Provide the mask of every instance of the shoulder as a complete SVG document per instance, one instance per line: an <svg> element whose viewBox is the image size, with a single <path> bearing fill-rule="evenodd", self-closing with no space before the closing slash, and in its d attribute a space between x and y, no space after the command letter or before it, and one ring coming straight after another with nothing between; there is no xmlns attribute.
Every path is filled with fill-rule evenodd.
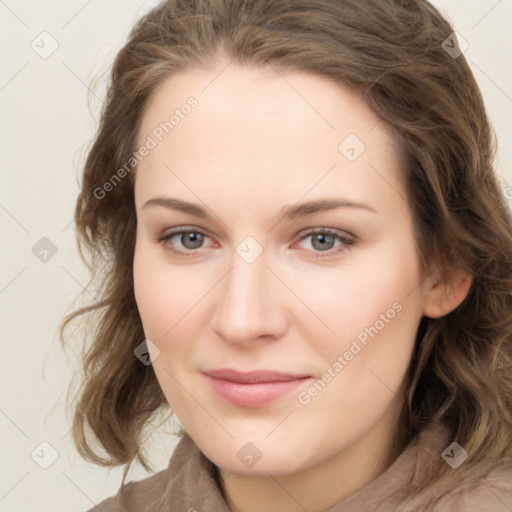
<svg viewBox="0 0 512 512"><path fill-rule="evenodd" d="M161 512L177 509L185 511L193 510L192 503L203 505L202 510L220 510L225 504L216 480L213 463L205 457L188 434L182 431L179 441L173 452L167 468L145 479L127 483L120 488L117 494L101 502L86 512Z"/></svg>
<svg viewBox="0 0 512 512"><path fill-rule="evenodd" d="M464 478L452 489L442 496L433 508L433 512L510 512L512 508L512 466L507 462L500 462L495 468L482 475L478 468L468 471Z"/></svg>
<svg viewBox="0 0 512 512"><path fill-rule="evenodd" d="M150 512L156 509L165 491L168 481L168 470L164 470L142 480L129 482L121 487L116 495L108 498L91 508L86 512Z"/></svg>

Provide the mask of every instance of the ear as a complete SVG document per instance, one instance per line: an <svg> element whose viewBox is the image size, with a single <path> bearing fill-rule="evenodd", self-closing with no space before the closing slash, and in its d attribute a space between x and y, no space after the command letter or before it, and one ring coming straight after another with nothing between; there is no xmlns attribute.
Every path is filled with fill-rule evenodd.
<svg viewBox="0 0 512 512"><path fill-rule="evenodd" d="M446 315L458 307L466 297L468 293L473 280L472 276L467 271L457 268L444 267L438 269L427 278L427 288L424 303L423 312L424 316L432 318L439 318Z"/></svg>

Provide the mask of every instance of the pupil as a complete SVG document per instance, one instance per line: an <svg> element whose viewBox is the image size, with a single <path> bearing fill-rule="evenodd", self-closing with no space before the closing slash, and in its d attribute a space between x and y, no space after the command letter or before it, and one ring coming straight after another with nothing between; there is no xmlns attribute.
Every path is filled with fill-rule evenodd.
<svg viewBox="0 0 512 512"><path fill-rule="evenodd" d="M315 246L315 241L320 241L320 245L317 247L314 247L321 250L325 250L326 248L326 241L329 246L329 242L333 243L334 239L332 235L321 234L317 234L313 239L314 240L313 245ZM327 249L331 248L332 247L327 247Z"/></svg>
<svg viewBox="0 0 512 512"><path fill-rule="evenodd" d="M190 232L185 236L185 241L184 245L188 248L196 248L200 247L201 244L204 236L198 233ZM186 245L189 243L193 246L191 247Z"/></svg>

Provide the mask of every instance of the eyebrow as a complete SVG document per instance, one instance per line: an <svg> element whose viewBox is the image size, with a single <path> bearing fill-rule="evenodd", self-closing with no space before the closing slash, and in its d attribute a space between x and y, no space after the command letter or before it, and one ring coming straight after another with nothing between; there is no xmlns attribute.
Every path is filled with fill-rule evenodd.
<svg viewBox="0 0 512 512"><path fill-rule="evenodd" d="M287 205L280 209L280 216L278 222L288 220L292 220L325 211L328 211L339 208L346 208L364 210L374 213L379 213L373 207L367 204L340 198L333 199L322 199L310 201L293 205ZM157 197L149 200L143 205L143 209L149 206L160 206L192 215L201 218L208 218L209 216L206 209L197 204L174 198L162 197Z"/></svg>

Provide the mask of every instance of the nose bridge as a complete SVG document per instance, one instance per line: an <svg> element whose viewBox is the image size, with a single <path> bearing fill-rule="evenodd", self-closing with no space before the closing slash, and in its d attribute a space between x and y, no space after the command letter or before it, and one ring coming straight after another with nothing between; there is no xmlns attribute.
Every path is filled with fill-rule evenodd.
<svg viewBox="0 0 512 512"><path fill-rule="evenodd" d="M277 294L273 292L276 283L272 283L273 274L267 269L267 263L265 252L253 261L244 259L243 255L233 254L231 271L226 275L221 289L214 322L214 330L227 341L236 342L250 341L258 337L268 335L278 335L283 323L279 317L280 309L277 303Z"/></svg>

